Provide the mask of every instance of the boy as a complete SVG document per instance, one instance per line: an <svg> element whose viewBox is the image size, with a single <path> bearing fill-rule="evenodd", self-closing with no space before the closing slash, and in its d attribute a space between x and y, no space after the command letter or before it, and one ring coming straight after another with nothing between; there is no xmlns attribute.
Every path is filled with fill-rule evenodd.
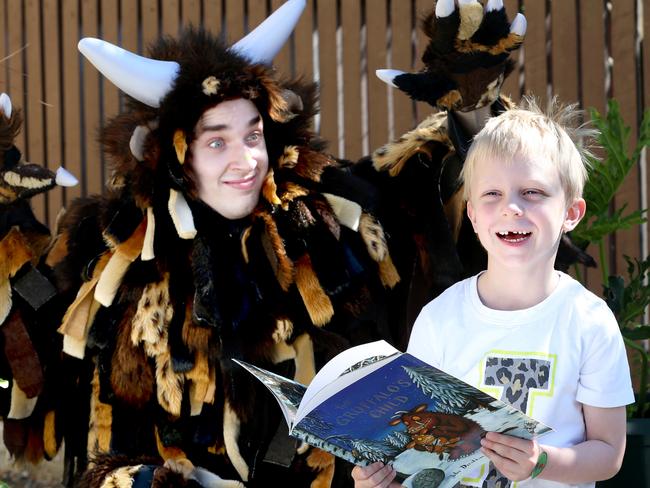
<svg viewBox="0 0 650 488"><path fill-rule="evenodd" d="M582 157L560 122L576 114L565 108L555 117L545 116L529 101L529 110L511 110L489 121L475 139L463 169L468 216L489 257L486 271L452 286L424 308L414 326L408 350L417 357L493 394L555 429L537 442L489 432L482 442L482 450L492 463L462 482L477 486L505 486L503 476L525 487L594 486L594 481L612 477L619 470L625 447L625 405L634 401L624 345L615 318L605 303L567 275L555 270L553 265L561 235L575 228L585 213L585 202L581 196L587 172ZM395 485L392 467L375 464L352 471L357 487Z"/></svg>

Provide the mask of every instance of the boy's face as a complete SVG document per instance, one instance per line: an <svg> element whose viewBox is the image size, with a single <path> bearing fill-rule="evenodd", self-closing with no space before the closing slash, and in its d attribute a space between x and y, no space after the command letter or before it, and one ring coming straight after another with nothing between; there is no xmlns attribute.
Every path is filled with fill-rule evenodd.
<svg viewBox="0 0 650 488"><path fill-rule="evenodd" d="M567 202L557 169L539 156L528 156L518 155L509 163L491 159L478 162L470 182L470 198L466 209L475 231L488 254L488 267L498 266L504 269L533 271L535 266L548 267L539 269L552 270L561 234L574 228L584 215L585 203L583 199Z"/></svg>
<svg viewBox="0 0 650 488"><path fill-rule="evenodd" d="M199 198L227 219L237 219L249 215L257 205L262 185L268 170L268 159L263 130L263 123L258 111L253 103L244 99L235 99L223 102L205 112L200 119L195 129L196 137L191 146L192 156L192 168L195 174Z"/></svg>

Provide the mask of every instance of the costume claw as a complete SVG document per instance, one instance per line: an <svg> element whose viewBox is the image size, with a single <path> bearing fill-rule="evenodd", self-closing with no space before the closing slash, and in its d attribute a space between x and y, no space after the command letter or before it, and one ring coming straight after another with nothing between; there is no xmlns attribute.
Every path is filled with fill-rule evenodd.
<svg viewBox="0 0 650 488"><path fill-rule="evenodd" d="M12 106L11 101L9 97L6 93L1 93L0 96L0 110L4 113L5 117L10 118L11 116L12 110Z"/></svg>
<svg viewBox="0 0 650 488"><path fill-rule="evenodd" d="M391 69L377 69L376 72L376 76L381 80L387 84L393 87L398 88L394 81L395 78L400 75L405 74L405 72L403 71Z"/></svg>
<svg viewBox="0 0 650 488"><path fill-rule="evenodd" d="M511 24L510 32L518 35L524 37L527 27L527 22L525 17L522 13L517 13L516 17Z"/></svg>
<svg viewBox="0 0 650 488"><path fill-rule="evenodd" d="M503 0L488 0L488 1L485 8L486 12L494 11L498 11L504 8Z"/></svg>
<svg viewBox="0 0 650 488"><path fill-rule="evenodd" d="M436 4L435 10L435 14L437 18L442 18L447 17L454 12L455 8L454 0L439 0Z"/></svg>
<svg viewBox="0 0 650 488"><path fill-rule="evenodd" d="M78 182L77 178L71 173L64 168L60 166L56 171L55 181L57 185L65 187L69 187L76 186Z"/></svg>

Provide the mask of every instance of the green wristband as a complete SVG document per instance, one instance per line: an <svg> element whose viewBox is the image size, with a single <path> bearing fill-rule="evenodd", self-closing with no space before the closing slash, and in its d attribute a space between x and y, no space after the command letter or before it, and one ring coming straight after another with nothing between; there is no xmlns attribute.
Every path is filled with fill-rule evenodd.
<svg viewBox="0 0 650 488"><path fill-rule="evenodd" d="M535 478L541 474L547 463L547 459L548 457L546 452L542 450L538 458L537 462L532 471L530 476L531 478Z"/></svg>

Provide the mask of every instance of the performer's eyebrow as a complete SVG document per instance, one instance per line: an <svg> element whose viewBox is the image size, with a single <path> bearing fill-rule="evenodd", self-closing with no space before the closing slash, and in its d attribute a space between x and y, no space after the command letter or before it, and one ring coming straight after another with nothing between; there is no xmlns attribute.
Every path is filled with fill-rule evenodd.
<svg viewBox="0 0 650 488"><path fill-rule="evenodd" d="M231 128L231 126L227 124L217 124L215 125L202 125L200 132L202 133L208 131L214 132L218 131L227 130ZM248 124L248 128L256 125L261 121L261 116L257 115L251 119Z"/></svg>

